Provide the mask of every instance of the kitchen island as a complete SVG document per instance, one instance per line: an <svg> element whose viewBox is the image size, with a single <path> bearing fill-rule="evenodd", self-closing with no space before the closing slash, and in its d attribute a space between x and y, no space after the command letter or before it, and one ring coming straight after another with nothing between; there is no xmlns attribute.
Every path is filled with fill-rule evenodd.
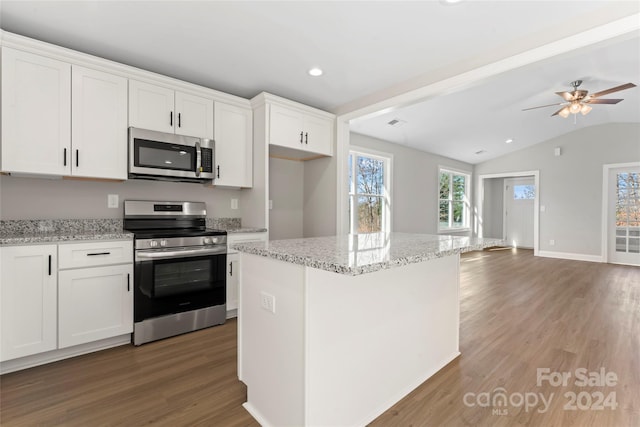
<svg viewBox="0 0 640 427"><path fill-rule="evenodd" d="M356 426L366 425L459 355L459 253L503 244L501 240L399 233L368 234L274 241L235 245L241 256L238 326L238 375L247 386L246 408L262 426Z"/></svg>

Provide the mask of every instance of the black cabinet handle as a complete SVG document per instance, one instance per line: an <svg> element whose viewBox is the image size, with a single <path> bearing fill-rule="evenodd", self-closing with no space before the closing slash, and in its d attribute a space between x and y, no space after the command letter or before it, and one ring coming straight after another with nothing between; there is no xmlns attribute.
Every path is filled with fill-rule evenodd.
<svg viewBox="0 0 640 427"><path fill-rule="evenodd" d="M230 276L233 276L233 264L231 261L229 264L230 268L230 273L229 271Z"/></svg>
<svg viewBox="0 0 640 427"><path fill-rule="evenodd" d="M170 126L173 126L173 113L171 110L170 115Z"/></svg>
<svg viewBox="0 0 640 427"><path fill-rule="evenodd" d="M300 142L302 145L303 141L303 133L301 130L300 137Z"/></svg>
<svg viewBox="0 0 640 427"><path fill-rule="evenodd" d="M128 272L127 277L127 291L130 292L130 275Z"/></svg>
<svg viewBox="0 0 640 427"><path fill-rule="evenodd" d="M305 133L305 144L308 144L308 133Z"/></svg>
<svg viewBox="0 0 640 427"><path fill-rule="evenodd" d="M217 172L217 178L220 178L220 168L219 164L216 168Z"/></svg>
<svg viewBox="0 0 640 427"><path fill-rule="evenodd" d="M79 165L79 151L77 148L76 153L76 167L80 166Z"/></svg>
<svg viewBox="0 0 640 427"><path fill-rule="evenodd" d="M67 164L67 150L68 149L64 148L63 159L64 157L63 164L65 167Z"/></svg>
<svg viewBox="0 0 640 427"><path fill-rule="evenodd" d="M181 113L178 113L178 127L181 127Z"/></svg>
<svg viewBox="0 0 640 427"><path fill-rule="evenodd" d="M52 274L52 255L49 255L48 258L48 275L51 276Z"/></svg>
<svg viewBox="0 0 640 427"><path fill-rule="evenodd" d="M96 256L105 255L109 255L112 253L108 252L101 252L97 253L88 253L87 256Z"/></svg>

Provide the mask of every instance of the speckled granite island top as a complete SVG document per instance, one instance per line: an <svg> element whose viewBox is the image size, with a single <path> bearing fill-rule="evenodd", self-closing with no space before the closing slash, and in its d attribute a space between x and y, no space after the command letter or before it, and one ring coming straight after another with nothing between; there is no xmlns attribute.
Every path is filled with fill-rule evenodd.
<svg viewBox="0 0 640 427"><path fill-rule="evenodd" d="M242 252L347 275L357 275L429 260L442 257L504 244L504 240L488 238L476 238L441 235L398 233L373 233L366 234L296 239L236 244L231 247Z"/></svg>

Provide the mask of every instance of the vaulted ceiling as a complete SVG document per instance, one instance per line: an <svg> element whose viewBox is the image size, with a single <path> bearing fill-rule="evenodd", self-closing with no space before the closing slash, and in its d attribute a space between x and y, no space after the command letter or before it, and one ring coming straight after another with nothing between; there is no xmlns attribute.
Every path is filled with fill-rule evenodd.
<svg viewBox="0 0 640 427"><path fill-rule="evenodd" d="M192 2L170 1L5 1L0 2L0 27L5 30L249 98L263 90L329 111L346 112L381 97L447 78L639 12L640 5L633 1L463 1L452 5L443 1L276 1L210 1ZM505 153L504 139L514 138L507 151L538 142L583 125L615 121L638 121L638 88L619 93L626 101L593 111L574 125L572 119L550 118L551 110L519 111L523 108L557 101L553 92L569 89L568 83L580 77L591 92L630 81L638 84L638 36L611 42L489 78L464 90L397 109L391 113L353 123L353 130L473 163ZM406 121L406 125L391 130L385 124L395 117ZM325 70L322 77L311 77L306 72L315 65ZM472 153L484 149L484 157Z"/></svg>

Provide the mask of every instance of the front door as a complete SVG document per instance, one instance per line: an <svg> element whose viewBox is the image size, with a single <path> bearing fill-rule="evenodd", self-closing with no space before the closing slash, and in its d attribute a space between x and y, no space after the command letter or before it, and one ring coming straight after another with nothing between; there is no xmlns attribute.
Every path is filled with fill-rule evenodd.
<svg viewBox="0 0 640 427"><path fill-rule="evenodd" d="M534 248L534 205L536 189L533 177L523 177L505 179L504 210L505 237L508 245L515 247Z"/></svg>
<svg viewBox="0 0 640 427"><path fill-rule="evenodd" d="M640 167L610 168L608 183L608 204L607 226L608 244L608 261L612 263L635 265L640 265Z"/></svg>

